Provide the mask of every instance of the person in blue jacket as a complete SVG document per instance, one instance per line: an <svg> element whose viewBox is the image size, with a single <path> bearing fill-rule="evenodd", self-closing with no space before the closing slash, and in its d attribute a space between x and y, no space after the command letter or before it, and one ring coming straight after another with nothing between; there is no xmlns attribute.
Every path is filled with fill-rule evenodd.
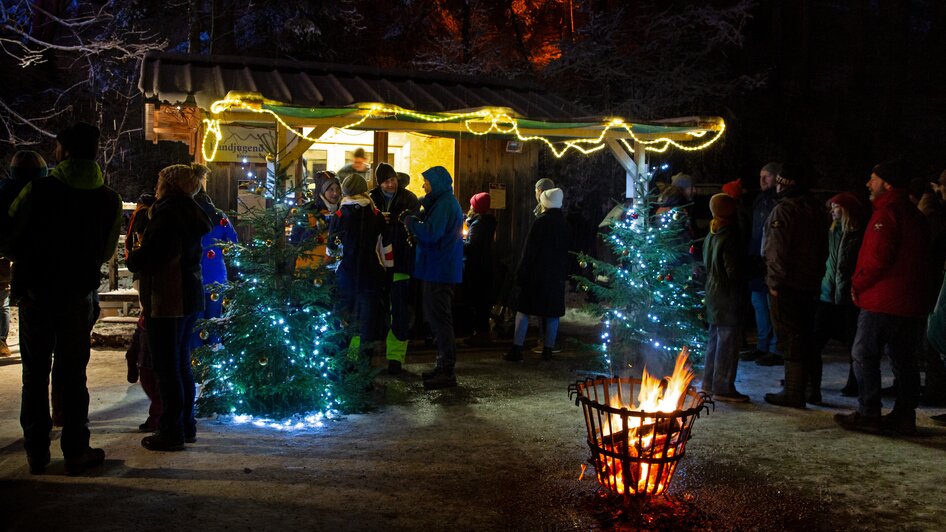
<svg viewBox="0 0 946 532"><path fill-rule="evenodd" d="M201 269L204 294L204 310L197 315L196 320L216 318L222 316L223 306L222 288L227 284L227 268L221 247L227 244L239 242L237 234L226 214L215 206L206 191L207 180L210 170L206 165L194 164L195 172L200 181L200 190L193 198L211 220L212 229L201 238ZM206 343L212 345L219 342L219 338L215 337L200 338L200 327L195 327L190 340L191 348L195 349Z"/></svg>
<svg viewBox="0 0 946 532"><path fill-rule="evenodd" d="M463 242L462 235L463 212L453 192L451 175L443 166L435 166L423 172L425 196L421 200L421 215L408 214L403 217L403 222L416 243L414 277L421 282L422 305L428 322L437 341L438 353L436 364L432 371L422 374L425 389L453 387L457 385L455 373L456 351L452 315L452 305L454 286L462 281Z"/></svg>

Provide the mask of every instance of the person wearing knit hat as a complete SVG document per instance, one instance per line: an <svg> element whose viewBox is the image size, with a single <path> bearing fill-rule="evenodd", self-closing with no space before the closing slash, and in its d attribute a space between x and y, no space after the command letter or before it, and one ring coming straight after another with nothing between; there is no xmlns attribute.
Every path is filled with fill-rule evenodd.
<svg viewBox="0 0 946 532"><path fill-rule="evenodd" d="M46 162L40 154L34 151L24 150L15 153L11 160L8 178L0 177L0 239L9 234L12 229L8 212L10 205L25 186L36 178L45 177L48 173ZM12 280L12 264L9 258L0 256L0 357L12 356L6 342L10 328L10 284Z"/></svg>
<svg viewBox="0 0 946 532"><path fill-rule="evenodd" d="M530 316L538 316L544 324L542 360L550 359L554 351L559 321L565 313L564 299L568 265L568 229L562 209L562 189L554 188L542 192L539 199L545 211L535 219L526 239L515 280L518 291L512 306L516 312L515 329L512 346L503 359L513 362L523 360L522 352L529 323Z"/></svg>
<svg viewBox="0 0 946 532"><path fill-rule="evenodd" d="M861 199L849 192L842 192L830 198L825 204L831 213L832 223L828 230L828 252L818 305L815 311L815 335L814 355L810 366L806 399L808 403L817 404L821 403L822 352L830 338L836 338L843 343L850 354L857 325L858 310L851 301L851 279L863 237L867 210ZM852 358L849 362L848 380L840 392L845 396L857 396L857 387Z"/></svg>
<svg viewBox="0 0 946 532"><path fill-rule="evenodd" d="M911 174L908 163L902 159L894 159L894 160L878 163L872 170L872 176L876 175L889 186L885 190L892 188L904 189L908 187L911 178Z"/></svg>
<svg viewBox="0 0 946 532"><path fill-rule="evenodd" d="M13 284L14 292L28 297L29 305L20 306L20 321L22 365L22 397L20 415L29 470L33 474L42 474L50 460L49 373L54 360L62 390L64 422L60 440L67 474L79 474L104 462L105 451L89 447L88 412L89 399L86 370L89 359L90 316L96 316L96 292L99 286L101 265L114 255L122 223L121 197L106 185L101 168L95 161L98 149L98 129L88 124L76 123L66 128L57 136L56 155L59 162L47 176L35 178L22 188L8 210L13 229L1 233L0 253L14 261Z"/></svg>
<svg viewBox="0 0 946 532"><path fill-rule="evenodd" d="M484 193L478 193L471 197L470 204L471 208L474 213L481 214L489 212L490 208L491 200L489 193L482 192Z"/></svg>
<svg viewBox="0 0 946 532"><path fill-rule="evenodd" d="M929 280L929 227L921 212L910 202L906 188L910 176L905 161L895 160L875 165L867 184L874 209L866 228L851 283L852 302L860 309L852 352L858 389L858 409L851 414L835 414L835 422L844 429L870 432L889 431L907 435L916 433L915 416L920 394L920 374L917 361L918 344L925 320L932 306ZM895 374L896 398L893 410L882 417L880 360L885 354L889 357Z"/></svg>
<svg viewBox="0 0 946 532"><path fill-rule="evenodd" d="M553 180L546 178L541 178L536 182L535 187L535 197L537 204L534 210L533 215L538 216L542 211L542 207L540 201L540 197L543 192L547 190L551 189L555 187Z"/></svg>
<svg viewBox="0 0 946 532"><path fill-rule="evenodd" d="M388 375L400 374L406 359L410 328L410 320L413 313L411 306L411 291L415 254L406 229L399 219L403 213L417 212L419 201L415 194L406 188L410 178L405 174L397 172L388 163L380 163L375 173L377 186L368 193L384 218L380 250L385 271L382 283L382 312L390 317L385 340L385 354L388 364Z"/></svg>
<svg viewBox="0 0 946 532"><path fill-rule="evenodd" d="M56 136L57 144L56 157L60 160L71 158L85 160L94 160L97 154L100 136L100 131L96 126L83 122L77 122L72 124L63 130Z"/></svg>
<svg viewBox="0 0 946 532"><path fill-rule="evenodd" d="M327 225L338 209L341 198L341 188L340 183L334 173L330 171L322 171L315 174L312 179L314 183L313 190L315 197L300 208L298 221L292 225L289 240L291 244L303 247L294 264L294 268L312 268L331 263L333 259L329 255L327 248ZM307 241L311 242L310 246L303 244Z"/></svg>
<svg viewBox="0 0 946 532"><path fill-rule="evenodd" d="M743 245L735 219L737 204L735 199L724 193L718 193L710 199L709 205L713 218L703 246L703 259L706 273L705 292L706 318L709 324L709 337L706 349L702 389L712 395L714 400L729 402L748 402L750 397L736 390L735 383L738 364L738 345L741 338L743 288Z"/></svg>
<svg viewBox="0 0 946 532"><path fill-rule="evenodd" d="M744 191L743 190L741 179L737 179L726 183L722 186L722 192L728 195L737 200L739 200L742 196Z"/></svg>
<svg viewBox="0 0 946 532"><path fill-rule="evenodd" d="M317 178L315 190L317 198L310 207L310 210L318 206L322 207L333 213L337 210L342 194L341 183L338 177L333 172L325 171L317 175Z"/></svg>
<svg viewBox="0 0 946 532"><path fill-rule="evenodd" d="M367 183L360 175L352 174L346 177L345 177L341 184L341 189L343 197L350 197L367 194L368 190Z"/></svg>
<svg viewBox="0 0 946 532"><path fill-rule="evenodd" d="M374 350L374 342L378 340L381 292L385 273L377 251L378 240L384 228L385 220L367 193L367 184L363 177L357 174L350 174L342 180L342 197L337 213L329 218L327 245L330 254L339 258L336 270L335 293L335 311L342 319L357 325L357 333L350 338L348 357L369 360Z"/></svg>
<svg viewBox="0 0 946 532"><path fill-rule="evenodd" d="M793 165L785 164L776 178L778 202L767 219L763 246L766 268L766 285L769 291L772 318L780 345L784 347L784 389L779 392L765 394L764 401L778 406L804 408L811 394L806 395L809 374L814 364L814 316L810 309L816 306L827 255L828 217L820 201L813 197L807 189L803 172Z"/></svg>
<svg viewBox="0 0 946 532"><path fill-rule="evenodd" d="M473 313L472 335L463 342L472 347L481 347L491 344L489 315L493 304L493 245L497 224L496 217L490 213L491 196L483 191L472 196L470 200L470 209L467 214L466 223L468 231L464 239L464 255L463 292L466 299L470 301Z"/></svg>
<svg viewBox="0 0 946 532"><path fill-rule="evenodd" d="M426 315L437 342L438 354L435 366L432 371L421 373L426 390L458 386L455 372L456 352L452 310L454 284L462 282L463 256L463 245L462 236L463 214L459 203L453 193L453 180L448 170L441 166L434 166L422 172L426 194L421 201L423 208L422 213L403 216L403 223L413 236L416 246L414 276L421 281L422 300Z"/></svg>
<svg viewBox="0 0 946 532"><path fill-rule="evenodd" d="M545 191L540 195L540 203L542 206L544 211L550 209L561 209L563 202L563 193L561 189L557 188L553 188Z"/></svg>

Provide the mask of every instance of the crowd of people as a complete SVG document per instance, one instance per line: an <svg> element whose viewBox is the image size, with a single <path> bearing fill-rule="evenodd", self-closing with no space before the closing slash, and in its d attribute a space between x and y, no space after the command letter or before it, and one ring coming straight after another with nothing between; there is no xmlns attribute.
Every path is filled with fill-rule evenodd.
<svg viewBox="0 0 946 532"><path fill-rule="evenodd" d="M939 355L946 346L946 302L928 296L942 286L946 229L946 174L932 187L918 186L902 160L876 164L867 183L873 210L855 193L841 191L822 205L808 189L808 175L798 167L769 162L760 172L760 190L751 207L742 205L743 189L739 182L728 183L708 201L712 219L702 249L709 339L701 388L719 401L744 402L750 398L735 388L739 358L763 365L784 365L784 389L764 395L765 402L794 409L822 403L822 350L833 337L851 350L848 381L840 393L858 397L858 410L834 418L843 429L914 434L921 391L919 364L927 365L926 395L946 398L946 373ZM353 327L347 356L367 361L383 346L388 374L402 373L418 306L437 348L436 364L421 375L426 389L457 387L454 289L461 286L472 313L472 334L465 342L473 346L491 345L496 220L487 191L473 194L466 214L455 196L453 176L439 165L421 172L425 194L421 199L408 189L411 177L382 162L372 169L361 149L338 174L326 171L314 176L314 199L301 207L306 223L290 228L290 243L307 243L292 268L332 266L335 309ZM53 169L37 152L21 151L12 158L9 178L0 181L0 294L5 312L0 330L0 355L7 354L9 300L17 303L23 378L21 421L30 473L42 474L50 461L50 429L62 425L61 445L67 474L79 474L104 462L105 451L90 446L86 369L90 354L89 334L99 314L97 293L101 267L114 253L123 221L121 198L104 183L97 158L99 131L92 125L77 122L58 134ZM197 439L191 349L220 340L195 331L195 321L222 315L219 293L229 277L220 246L237 241L237 232L205 192L209 167L197 164L175 164L160 170L154 192L141 195L126 229L125 260L134 277L142 311L127 358L129 383L139 381L151 401L142 446L155 451L178 451ZM521 362L531 316L539 319L541 360L552 359L564 306L570 256L563 190L546 177L535 182L535 210L507 299L516 318L506 362ZM685 208L695 197L694 179L678 173L664 191L656 211ZM892 363L896 401L891 412L881 416L881 357L887 355ZM751 315L757 332L755 348L740 355L739 346ZM696 239L691 216L684 237Z"/></svg>
<svg viewBox="0 0 946 532"><path fill-rule="evenodd" d="M850 371L840 394L859 398L855 412L834 415L836 423L845 429L908 435L916 433L916 413L922 390L929 402L941 402L946 397L941 342L935 332L946 331L946 317L932 310L943 281L944 258L941 250L946 233L946 195L942 183L918 184L905 160L892 160L875 165L867 182L872 209L853 192L839 192L822 205L808 189L809 176L800 167L772 162L760 171L760 190L749 213L739 213L742 188L737 182L727 184L709 202L713 218L702 249L706 275L706 315L710 330L702 389L723 402L745 402L751 399L735 388L742 331L747 321L746 302L751 302L757 334L756 347L740 356L761 365L784 365L783 390L765 394L764 401L780 407L805 408L807 404L822 404L822 352L829 339L836 338L850 350ZM888 356L895 377L891 392L896 398L892 410L882 416L881 358ZM920 363L926 364L926 388L921 388ZM932 416L936 423L946 423L946 416Z"/></svg>

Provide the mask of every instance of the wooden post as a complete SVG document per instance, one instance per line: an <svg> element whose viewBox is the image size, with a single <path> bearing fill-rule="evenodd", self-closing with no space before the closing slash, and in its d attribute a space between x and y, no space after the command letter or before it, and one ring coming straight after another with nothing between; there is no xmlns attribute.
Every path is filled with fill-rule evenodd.
<svg viewBox="0 0 946 532"><path fill-rule="evenodd" d="M640 179L642 185L643 193L645 195L649 193L649 175L647 175L647 153L643 144L638 143L634 145L634 153L636 166L638 173L636 177Z"/></svg>
<svg viewBox="0 0 946 532"><path fill-rule="evenodd" d="M626 173L625 177L626 179L625 198L636 198L636 180L638 173L638 165L621 143L614 139L606 139L606 144L612 153L624 169Z"/></svg>
<svg viewBox="0 0 946 532"><path fill-rule="evenodd" d="M375 131L373 137L373 157L372 166L382 162L391 163L388 160L388 151L389 141L388 132L384 131Z"/></svg>

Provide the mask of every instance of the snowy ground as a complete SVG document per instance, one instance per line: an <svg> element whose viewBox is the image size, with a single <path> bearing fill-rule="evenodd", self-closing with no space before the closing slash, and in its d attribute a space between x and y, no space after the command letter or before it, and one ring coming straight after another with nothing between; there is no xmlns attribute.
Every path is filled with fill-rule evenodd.
<svg viewBox="0 0 946 532"><path fill-rule="evenodd" d="M181 453L152 453L142 448L136 428L145 418L146 400L138 385L127 384L122 351L94 351L89 371L92 443L107 450L107 464L87 477L64 477L57 432L52 451L54 460L45 476L28 474L18 420L20 366L17 359L0 361L0 529L178 530L197 525L204 530L418 530L490 530L585 529L608 526L612 510L596 497L592 471L579 481L580 465L589 457L580 410L567 398L566 387L594 365L594 355L572 341L555 361L543 363L536 356L518 365L499 360L501 349L460 351L459 389L425 393L418 375L433 359L428 352L409 358L408 375L378 380L382 402L376 411L327 423L326 427L289 433L201 419L198 442ZM782 370L741 363L737 386L754 398L749 405L718 404L715 412L697 419L693 436L668 497L634 515L630 526L660 529L946 530L945 428L933 426L927 416L941 410L924 408L919 413L920 435L904 439L849 433L836 428L830 416L853 407L854 401L837 395L846 372L845 359L835 350L826 364L824 394L830 405L802 411L772 407L762 402L762 393L776 389ZM590 340L594 335L585 324L565 323L562 335Z"/></svg>

